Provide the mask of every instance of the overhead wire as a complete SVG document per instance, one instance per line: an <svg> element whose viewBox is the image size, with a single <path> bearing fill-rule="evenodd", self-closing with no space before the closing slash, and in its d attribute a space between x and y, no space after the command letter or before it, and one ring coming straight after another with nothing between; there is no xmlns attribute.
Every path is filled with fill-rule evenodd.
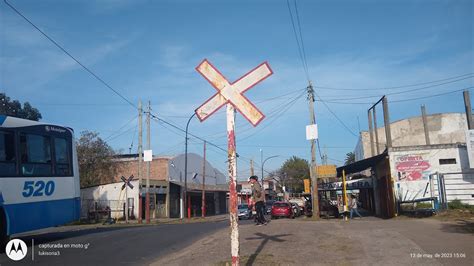
<svg viewBox="0 0 474 266"><path fill-rule="evenodd" d="M326 99L329 100L335 100L339 101L348 100L365 99L372 98L378 98L384 95L386 96L403 94L427 89L444 85L468 79L474 78L474 76L470 76L468 77L461 78L454 80L445 82L433 85L421 87L416 88L397 92L385 93L381 95L360 96L354 97L344 98Z"/></svg>
<svg viewBox="0 0 474 266"><path fill-rule="evenodd" d="M138 109L138 107L123 95L117 90L113 88L110 84L105 81L91 70L91 69L86 66L81 62L62 46L51 37L48 35L31 21L12 5L6 0L4 0L5 4L9 6L12 10L20 16L38 31L44 36L58 48L79 65L87 72L91 75L101 83L125 101L130 105L136 109Z"/></svg>
<svg viewBox="0 0 474 266"><path fill-rule="evenodd" d="M304 59L302 50L296 29L295 24L293 17L293 13L290 6L289 0L287 0L287 5L290 16L291 22L292 25L295 38L298 47L298 51L305 74L308 81L310 80L309 75L309 73L305 59ZM295 4L296 6L296 1ZM300 31L301 33L301 28Z"/></svg>
<svg viewBox="0 0 474 266"><path fill-rule="evenodd" d="M437 80L424 82L405 85L391 86L381 86L377 88L358 88L360 89L353 88L340 88L336 87L320 86L313 86L316 88L326 90L331 90L352 91L366 91L377 90L375 91L384 90L391 90L404 88L409 87L415 87L424 85L429 84L436 83L468 76L473 76L474 74L474 73L469 73L461 75L445 78Z"/></svg>
<svg viewBox="0 0 474 266"><path fill-rule="evenodd" d="M6 0L4 0L5 4L9 6L12 10L20 16L38 31L58 48L69 57L73 60L79 65L88 73L114 93L130 105L136 109L138 109L138 107L117 90L112 87L109 83L104 80L97 74L80 61L61 45L56 41L37 26L29 19L18 10ZM185 132L184 130L172 123L165 120L161 118L156 115L150 113L154 120L160 121L166 124L183 132ZM227 152L226 150L211 142L207 141L208 144L224 151ZM193 134L187 133L191 136L198 139L204 141L204 139Z"/></svg>
<svg viewBox="0 0 474 266"><path fill-rule="evenodd" d="M112 138L114 135L122 133L121 131L126 127L138 117L138 115L137 115L133 117L124 124L117 130L112 133L108 136L104 138L104 141L106 141Z"/></svg>
<svg viewBox="0 0 474 266"><path fill-rule="evenodd" d="M450 94L458 92L465 90L469 90L473 88L474 87L465 87L467 88L453 90L441 93L423 96L410 98L395 100L389 100L388 103L397 103L410 101L423 99L436 97ZM351 105L362 105L373 104L373 102L342 102L325 100L319 99L321 100L316 100L316 101L324 103L338 104Z"/></svg>

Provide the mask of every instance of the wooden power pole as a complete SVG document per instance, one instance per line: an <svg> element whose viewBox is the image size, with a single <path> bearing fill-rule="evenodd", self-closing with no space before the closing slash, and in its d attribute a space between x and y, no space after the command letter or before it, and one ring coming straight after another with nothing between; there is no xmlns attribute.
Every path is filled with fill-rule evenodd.
<svg viewBox="0 0 474 266"><path fill-rule="evenodd" d="M467 90L466 89L463 93L465 106L466 114L468 129L473 129L474 124L473 126L472 113L471 104L469 91Z"/></svg>
<svg viewBox="0 0 474 266"><path fill-rule="evenodd" d="M254 170L254 163L252 158L250 161L250 176L254 176L255 175Z"/></svg>
<svg viewBox="0 0 474 266"><path fill-rule="evenodd" d="M146 161L146 171L147 169L146 178L146 207L145 211L146 223L150 223L150 197L149 193L150 183L150 161ZM150 120L151 104L149 100L148 104L147 121L146 119L147 127L147 150L151 150L150 135Z"/></svg>
<svg viewBox="0 0 474 266"><path fill-rule="evenodd" d="M425 105L421 105L422 119L424 129L425 139L426 145L430 145L430 141L429 132L428 124L427 120L426 113Z"/></svg>
<svg viewBox="0 0 474 266"><path fill-rule="evenodd" d="M140 100L138 105L139 113L139 133L138 138L139 136L138 145L138 157L139 155L138 164L138 173L139 181L138 190L139 194L138 211L138 223L142 223L142 194L141 190L142 186L142 174L143 150L142 141L143 143L142 137L143 133L142 120L142 113L143 113L141 100Z"/></svg>
<svg viewBox="0 0 474 266"><path fill-rule="evenodd" d="M203 163L202 182L202 217L205 217L206 210L205 191L205 187L206 169L206 141L204 141L203 156Z"/></svg>
<svg viewBox="0 0 474 266"><path fill-rule="evenodd" d="M313 219L319 219L319 207L318 188L317 179L316 166L317 168L316 159L316 152L315 139L311 139L311 157L310 174L312 186L311 197L312 195L312 201ZM310 124L312 125L316 124L315 120L314 107L314 91L312 85L310 81L308 88L307 87L309 105L310 117Z"/></svg>

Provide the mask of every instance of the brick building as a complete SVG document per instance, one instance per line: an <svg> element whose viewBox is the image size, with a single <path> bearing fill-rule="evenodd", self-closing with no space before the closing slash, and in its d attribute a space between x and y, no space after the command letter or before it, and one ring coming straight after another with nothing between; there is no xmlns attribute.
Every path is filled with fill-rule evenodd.
<svg viewBox="0 0 474 266"><path fill-rule="evenodd" d="M176 218L183 217L188 213L192 216L201 216L203 181L205 186L206 215L222 214L227 212L227 197L228 187L227 180L223 174L206 161L206 172L203 179L203 158L197 154L189 153L188 158L187 184L188 210L184 210L183 198L185 181L184 168L184 154L173 156L155 156L150 164L150 185L149 190L150 196L151 218L165 217ZM134 176L136 188L128 189L129 211L134 217L138 216L139 199L142 201L142 219L144 214L146 183L146 163L142 163L142 180L138 185L138 154L128 154L115 157L118 170L117 176L114 177L115 183L81 189L83 208L90 209L94 204L101 201L101 205L114 206L117 212L121 210L125 201L125 193L119 193L122 184L121 177Z"/></svg>

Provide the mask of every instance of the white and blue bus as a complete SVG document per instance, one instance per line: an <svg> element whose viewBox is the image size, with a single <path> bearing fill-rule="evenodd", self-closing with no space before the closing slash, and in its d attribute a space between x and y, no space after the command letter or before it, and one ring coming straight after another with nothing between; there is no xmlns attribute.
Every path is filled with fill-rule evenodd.
<svg viewBox="0 0 474 266"><path fill-rule="evenodd" d="M77 157L73 130L66 127L0 115L0 240L4 241L11 235L64 224L80 219L80 184Z"/></svg>

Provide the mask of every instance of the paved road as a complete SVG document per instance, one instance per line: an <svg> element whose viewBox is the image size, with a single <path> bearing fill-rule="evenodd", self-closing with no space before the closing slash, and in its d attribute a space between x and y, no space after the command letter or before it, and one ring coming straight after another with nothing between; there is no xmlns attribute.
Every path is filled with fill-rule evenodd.
<svg viewBox="0 0 474 266"><path fill-rule="evenodd" d="M48 233L22 238L29 246L28 256L19 263L13 263L17 265L138 265L148 264L162 256L181 249L206 236L228 226L228 221L180 224L173 224L146 226L118 226L70 231ZM3 251L0 255L0 265L13 265ZM40 256L41 251L50 252L60 252L60 256ZM43 248L44 244L62 244L63 248ZM78 245L74 248L64 248L65 244L78 244L89 245L87 249ZM35 249L34 261L32 261L31 244L34 239Z"/></svg>

